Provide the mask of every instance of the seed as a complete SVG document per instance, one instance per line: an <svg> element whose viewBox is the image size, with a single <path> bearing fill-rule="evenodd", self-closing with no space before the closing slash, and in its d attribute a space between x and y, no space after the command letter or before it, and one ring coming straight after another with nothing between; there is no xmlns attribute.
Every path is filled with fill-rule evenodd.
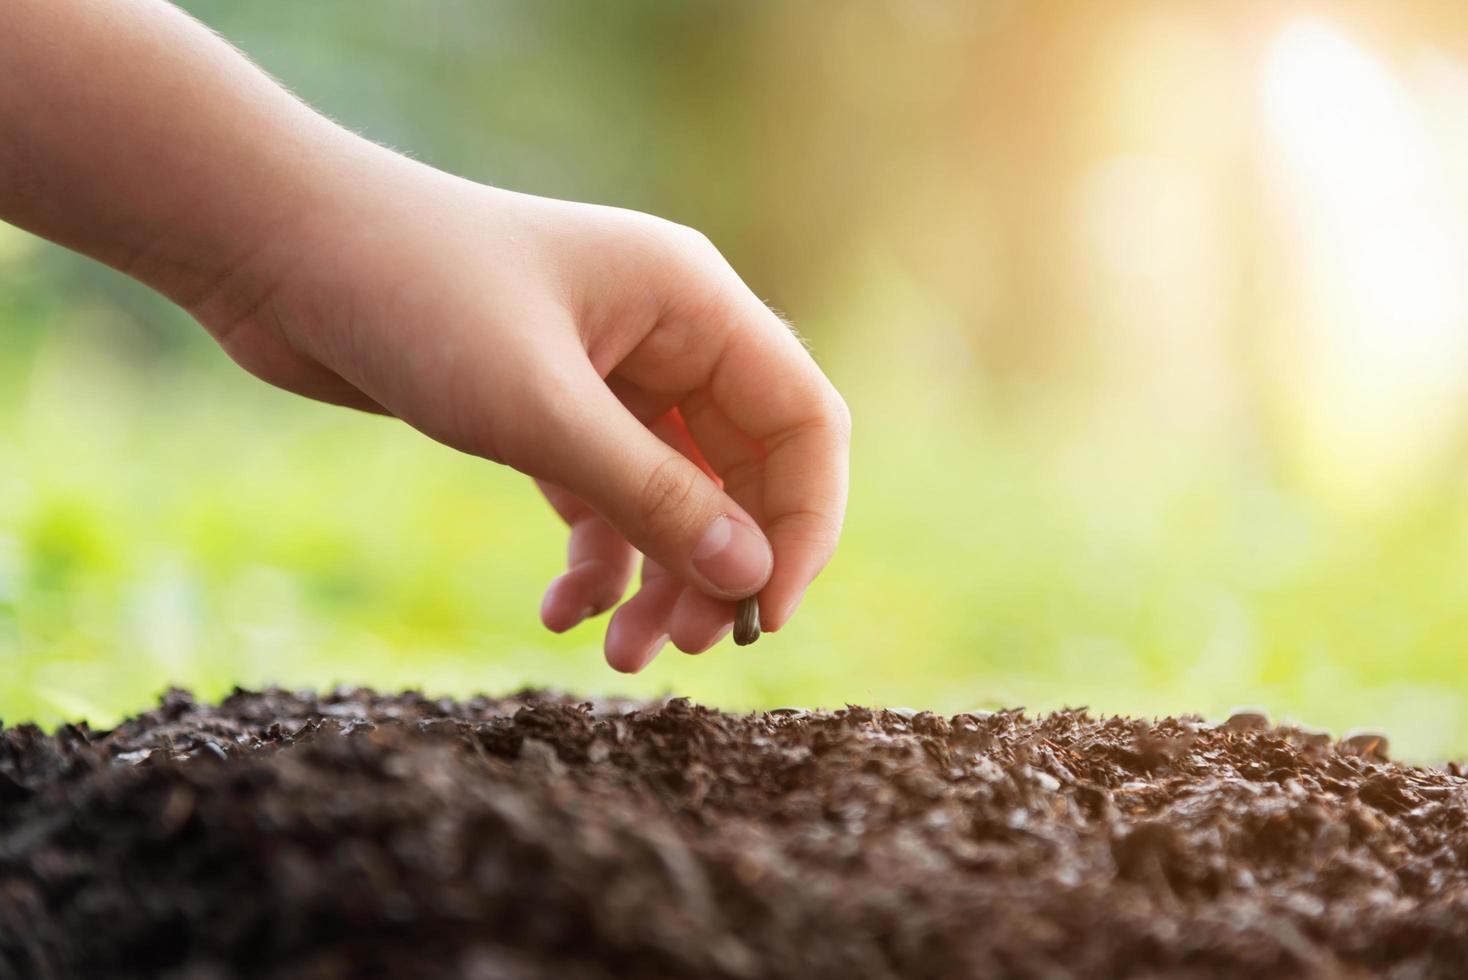
<svg viewBox="0 0 1468 980"><path fill-rule="evenodd" d="M752 596L741 600L738 605L734 625L733 635L736 645L745 646L753 643L760 637L759 614L758 600Z"/></svg>

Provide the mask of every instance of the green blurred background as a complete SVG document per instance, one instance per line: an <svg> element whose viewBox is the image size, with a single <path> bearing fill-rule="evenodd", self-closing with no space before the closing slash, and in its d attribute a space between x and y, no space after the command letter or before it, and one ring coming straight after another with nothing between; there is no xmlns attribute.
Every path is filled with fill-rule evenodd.
<svg viewBox="0 0 1468 980"><path fill-rule="evenodd" d="M537 624L539 593L562 563L563 530L524 478L439 447L394 423L310 403L264 386L234 368L184 315L125 278L0 224L0 714L8 721L117 720L175 682L215 696L237 683L418 685L452 695L531 684L647 695L672 691L728 708L856 702L956 710L1007 705L1221 716L1240 704L1339 732L1362 726L1389 731L1398 755L1425 760L1468 754L1468 20L1460 4L1033 3L914 0L863 3L315 0L310 3L184 3L309 101L348 126L459 174L520 190L644 209L705 230L762 297L792 316L852 406L856 424L851 510L842 549L790 629L745 651L725 645L697 659L668 651L642 676L626 679L603 666L600 620L555 638Z"/></svg>

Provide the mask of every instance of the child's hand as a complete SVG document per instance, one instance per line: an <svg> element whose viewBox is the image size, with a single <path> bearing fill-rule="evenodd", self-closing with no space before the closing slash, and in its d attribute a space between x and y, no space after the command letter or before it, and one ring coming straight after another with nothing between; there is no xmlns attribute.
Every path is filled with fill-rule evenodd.
<svg viewBox="0 0 1468 980"><path fill-rule="evenodd" d="M844 403L788 328L753 295L708 241L696 232L644 214L523 196L460 180L372 147L363 148L352 179L314 203L266 249L247 281L266 284L250 296L218 292L196 310L235 360L267 381L314 398L391 413L450 446L507 464L534 477L570 529L567 572L549 586L540 612L547 627L560 632L617 604L633 572L638 551L645 555L641 588L612 618L606 637L606 659L618 670L641 670L669 637L685 652L702 652L729 630L737 598L759 592L763 629L779 630L836 546L845 502L849 421Z"/></svg>
<svg viewBox="0 0 1468 980"><path fill-rule="evenodd" d="M208 31L162 0L10 0L0 49L0 216L126 271L191 309L240 363L264 379L310 397L390 413L451 446L514 466L534 477L571 528L568 572L549 587L541 613L548 627L561 631L615 604L631 576L637 550L646 555L642 589L614 615L607 637L607 660L619 670L640 670L668 636L691 652L710 646L733 619L733 599L759 592L763 629L780 629L835 548L845 504L849 423L846 407L798 342L699 234L643 214L525 197L457 179L369 144L312 112Z"/></svg>

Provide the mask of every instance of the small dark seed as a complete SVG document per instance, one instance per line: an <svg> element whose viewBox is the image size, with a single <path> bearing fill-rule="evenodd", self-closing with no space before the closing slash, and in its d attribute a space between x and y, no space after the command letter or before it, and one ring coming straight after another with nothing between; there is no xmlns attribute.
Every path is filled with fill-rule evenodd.
<svg viewBox="0 0 1468 980"><path fill-rule="evenodd" d="M759 613L758 600L754 597L749 597L740 601L738 605L734 624L733 637L737 645L744 646L754 643L760 636Z"/></svg>

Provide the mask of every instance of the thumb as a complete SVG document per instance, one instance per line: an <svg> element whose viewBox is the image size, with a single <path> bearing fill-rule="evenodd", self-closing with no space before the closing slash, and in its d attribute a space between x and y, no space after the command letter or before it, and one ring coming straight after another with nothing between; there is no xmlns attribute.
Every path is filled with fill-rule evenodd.
<svg viewBox="0 0 1468 980"><path fill-rule="evenodd" d="M662 441L620 403L601 379L591 372L594 383L572 387L576 395L556 408L556 423L537 451L539 476L566 488L591 506L648 558L712 596L732 600L755 594L769 579L773 565L773 550L757 523L694 463Z"/></svg>

